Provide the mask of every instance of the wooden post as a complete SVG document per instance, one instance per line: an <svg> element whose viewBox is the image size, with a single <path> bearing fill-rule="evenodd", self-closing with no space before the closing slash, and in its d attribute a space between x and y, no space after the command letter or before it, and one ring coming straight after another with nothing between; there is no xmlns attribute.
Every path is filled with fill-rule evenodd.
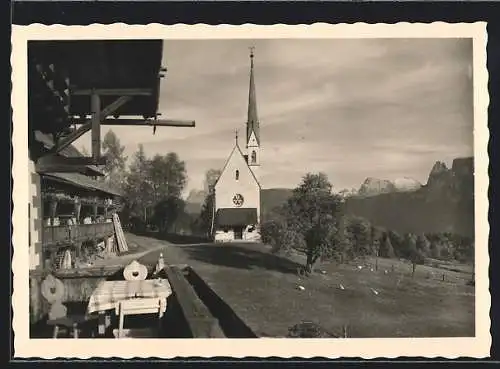
<svg viewBox="0 0 500 369"><path fill-rule="evenodd" d="M94 221L96 222L97 220L98 211L98 207L97 198L95 198L92 205Z"/></svg>
<svg viewBox="0 0 500 369"><path fill-rule="evenodd" d="M101 143L100 134L100 122L101 118L100 113L101 112L100 105L100 96L94 91L92 91L91 96L91 102L92 122L91 126L92 148L92 158L97 162L100 157L100 147Z"/></svg>
<svg viewBox="0 0 500 369"><path fill-rule="evenodd" d="M51 199L49 205L49 209L50 225L53 226L54 226L54 222L57 215L57 199Z"/></svg>
<svg viewBox="0 0 500 369"><path fill-rule="evenodd" d="M50 212L51 223L53 226L53 221L56 216L57 210L58 201L55 199L51 199L50 202L49 208Z"/></svg>
<svg viewBox="0 0 500 369"><path fill-rule="evenodd" d="M74 211L76 220L76 224L80 224L80 223L81 203L79 198L77 197L75 198L74 207Z"/></svg>
<svg viewBox="0 0 500 369"><path fill-rule="evenodd" d="M414 276L416 267L416 263L414 262L412 262L412 279Z"/></svg>

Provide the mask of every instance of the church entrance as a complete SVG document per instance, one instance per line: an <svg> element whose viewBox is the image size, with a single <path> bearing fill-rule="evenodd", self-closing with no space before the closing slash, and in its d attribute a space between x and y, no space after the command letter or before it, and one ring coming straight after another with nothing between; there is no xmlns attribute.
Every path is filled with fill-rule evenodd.
<svg viewBox="0 0 500 369"><path fill-rule="evenodd" d="M241 240L243 237L243 228L245 227L239 226L238 226L234 228L234 239Z"/></svg>

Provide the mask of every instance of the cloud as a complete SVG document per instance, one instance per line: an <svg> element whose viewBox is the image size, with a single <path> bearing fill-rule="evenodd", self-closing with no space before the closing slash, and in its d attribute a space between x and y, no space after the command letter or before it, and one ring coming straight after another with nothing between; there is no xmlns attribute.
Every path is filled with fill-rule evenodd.
<svg viewBox="0 0 500 369"><path fill-rule="evenodd" d="M165 40L163 64L169 69L161 85L160 111L165 119L196 119L196 128L159 128L153 137L151 127L113 127L130 155L136 150L138 143L143 143L148 155L176 151L186 163L190 180L189 189L202 188L204 172L210 168L222 166L234 145L234 129L244 130L248 99L249 69L248 46L255 46L255 76L259 117L261 122L262 161L261 178L264 187L294 187L306 171L326 171L336 188L357 187L368 176L391 179L408 175L424 182L433 163L438 160L450 161L455 157L472 155L473 109L471 69L472 61L472 41L467 39L366 39L298 40L277 39L267 40Z"/></svg>

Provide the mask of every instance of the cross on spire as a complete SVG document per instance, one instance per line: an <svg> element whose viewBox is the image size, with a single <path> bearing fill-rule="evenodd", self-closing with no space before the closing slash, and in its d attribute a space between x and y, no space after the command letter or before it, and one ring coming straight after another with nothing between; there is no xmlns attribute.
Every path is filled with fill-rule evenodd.
<svg viewBox="0 0 500 369"><path fill-rule="evenodd" d="M238 141L238 129L235 129L235 140L237 144Z"/></svg>

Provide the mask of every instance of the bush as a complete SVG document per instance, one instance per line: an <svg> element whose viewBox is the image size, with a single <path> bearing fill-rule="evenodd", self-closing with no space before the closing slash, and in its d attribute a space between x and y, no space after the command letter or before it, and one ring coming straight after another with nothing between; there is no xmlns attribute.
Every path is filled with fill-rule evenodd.
<svg viewBox="0 0 500 369"><path fill-rule="evenodd" d="M297 232L296 232L283 221L278 219L275 219L264 222L261 226L261 237L263 242L272 246L272 252L288 252L292 249L296 249L300 250L305 248L304 241L301 235Z"/></svg>

